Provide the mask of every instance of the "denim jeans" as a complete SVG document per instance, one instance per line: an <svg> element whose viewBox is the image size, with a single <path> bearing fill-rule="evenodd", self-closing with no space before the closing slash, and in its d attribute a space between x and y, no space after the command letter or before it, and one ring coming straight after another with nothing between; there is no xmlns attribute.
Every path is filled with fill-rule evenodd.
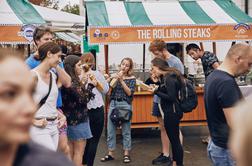
<svg viewBox="0 0 252 166"><path fill-rule="evenodd" d="M211 141L213 140L210 140L210 141L207 148L208 154L208 156L212 162L214 166L234 166L236 165L234 160L233 159L229 150L227 149L225 149L216 145Z"/></svg>
<svg viewBox="0 0 252 166"><path fill-rule="evenodd" d="M115 150L116 146L116 126L114 125L110 119L110 115L112 111L115 107L118 107L122 109L127 109L132 110L132 106L130 105L125 101L119 101L111 100L109 110L108 116L107 131L107 141L108 149L112 151ZM131 148L131 123L130 121L122 124L122 128L123 144L123 149L126 150L130 150Z"/></svg>

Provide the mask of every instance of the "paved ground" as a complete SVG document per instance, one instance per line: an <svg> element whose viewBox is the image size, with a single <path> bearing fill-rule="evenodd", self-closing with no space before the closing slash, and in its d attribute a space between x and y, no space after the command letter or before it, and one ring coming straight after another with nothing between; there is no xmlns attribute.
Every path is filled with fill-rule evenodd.
<svg viewBox="0 0 252 166"><path fill-rule="evenodd" d="M130 166L152 166L151 162L153 158L159 155L160 149L160 144L159 131L151 129L135 129L132 133L133 148L131 154L132 162L128 164L122 163L122 154L123 154L121 142L121 137L122 136L118 135L117 144L117 149L115 155L115 160L104 163L100 162L100 158L106 154L107 150L106 143L104 134L102 137L98 148L97 157L95 162L95 166L121 166L125 165ZM207 157L206 150L206 145L201 143L201 138L207 134L207 127L183 127L182 130L184 137L184 166L210 166L211 164Z"/></svg>

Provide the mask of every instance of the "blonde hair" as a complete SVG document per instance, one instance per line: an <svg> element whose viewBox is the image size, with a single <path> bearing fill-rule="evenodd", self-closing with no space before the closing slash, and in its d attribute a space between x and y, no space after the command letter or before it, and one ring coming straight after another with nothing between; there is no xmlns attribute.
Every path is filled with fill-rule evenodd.
<svg viewBox="0 0 252 166"><path fill-rule="evenodd" d="M124 57L121 61L120 65L121 67L122 62L125 60L129 62L130 64L129 71L128 69L127 76L132 76L133 74L133 60L131 58L127 57L125 59Z"/></svg>

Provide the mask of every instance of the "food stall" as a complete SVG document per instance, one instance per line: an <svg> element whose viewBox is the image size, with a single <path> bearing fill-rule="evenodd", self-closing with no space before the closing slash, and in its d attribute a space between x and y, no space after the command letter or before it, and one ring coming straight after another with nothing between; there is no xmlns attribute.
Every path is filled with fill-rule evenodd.
<svg viewBox="0 0 252 166"><path fill-rule="evenodd" d="M1 0L0 3L0 44L31 44L33 39L33 33L36 26L40 25L44 25L50 27L54 31L62 30L59 36L64 39L66 39L65 35L70 39L76 39L76 37L71 34L66 33L62 32L64 30L75 31L83 31L85 22L81 16L60 11L54 9L50 9L32 4L26 0Z"/></svg>
<svg viewBox="0 0 252 166"><path fill-rule="evenodd" d="M181 42L213 42L213 50L216 51L216 41L248 41L252 39L252 32L251 28L252 18L247 15L243 12L230 0L170 0L172 1L128 2L91 1L87 1L85 5L86 9L86 27L88 34L88 40L89 44L97 44L104 45L105 59L105 66L107 74L108 72L108 61L109 45L114 44L142 44L149 43L156 38L160 38L168 43ZM151 116L153 95L145 91L138 91L134 93L132 128L154 127L158 125L156 118ZM184 114L181 125L206 125L206 119L203 96L204 92L202 87L196 87L199 103L196 109L190 113ZM144 67L145 62L142 63Z"/></svg>

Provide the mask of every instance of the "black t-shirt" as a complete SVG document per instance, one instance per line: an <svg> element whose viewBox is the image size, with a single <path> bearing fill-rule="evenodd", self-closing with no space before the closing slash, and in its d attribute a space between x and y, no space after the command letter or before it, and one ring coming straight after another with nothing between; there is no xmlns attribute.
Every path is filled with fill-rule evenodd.
<svg viewBox="0 0 252 166"><path fill-rule="evenodd" d="M154 82L151 78L150 76L145 82L145 84L150 85L151 84L160 85L160 84L159 80L158 82Z"/></svg>
<svg viewBox="0 0 252 166"><path fill-rule="evenodd" d="M223 148L227 148L227 146L229 135L229 131L230 129L227 123L224 113L223 109L233 107L242 97L241 91L240 90L233 76L223 71L219 70L214 70L211 75L208 76L205 86L204 98L208 125L211 137L214 144L218 146Z"/></svg>
<svg viewBox="0 0 252 166"><path fill-rule="evenodd" d="M32 142L29 142L31 143L20 145L20 147L18 149L16 156L16 158L13 165L16 166L75 166L62 154L60 154L49 150L39 145Z"/></svg>
<svg viewBox="0 0 252 166"><path fill-rule="evenodd" d="M210 73L214 71L214 69L212 65L216 62L220 62L219 61L216 55L210 52L206 51L205 51L201 59L202 63L205 76L207 78Z"/></svg>

